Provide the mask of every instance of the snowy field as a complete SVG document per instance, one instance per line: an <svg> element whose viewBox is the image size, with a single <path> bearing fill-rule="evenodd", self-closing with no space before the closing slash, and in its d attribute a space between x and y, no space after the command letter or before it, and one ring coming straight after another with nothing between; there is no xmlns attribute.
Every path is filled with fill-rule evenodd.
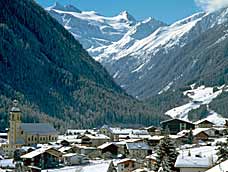
<svg viewBox="0 0 228 172"><path fill-rule="evenodd" d="M58 169L42 170L42 172L107 172L110 164L110 161L98 160L100 161L91 161L91 163L83 166L79 165L81 166L68 166Z"/></svg>
<svg viewBox="0 0 228 172"><path fill-rule="evenodd" d="M189 103L186 104L172 109L166 112L165 114L173 118L179 118L185 120L189 120L188 118L188 114L191 110L196 109L197 109L202 105L209 105L211 101L221 94L224 87L220 87L219 86L218 91L213 92L213 87L209 87L201 86L195 89L185 91L185 92L182 93L190 98L190 99ZM220 126L224 124L225 123L225 119L220 115L212 110L208 109L210 113L210 115L206 119Z"/></svg>

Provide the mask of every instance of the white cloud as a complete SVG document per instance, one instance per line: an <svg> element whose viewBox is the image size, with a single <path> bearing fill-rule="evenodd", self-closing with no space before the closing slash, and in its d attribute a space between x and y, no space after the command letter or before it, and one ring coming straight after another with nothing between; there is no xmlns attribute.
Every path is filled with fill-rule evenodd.
<svg viewBox="0 0 228 172"><path fill-rule="evenodd" d="M196 4L204 10L207 11L215 11L222 8L227 7L228 7L228 0L195 0Z"/></svg>

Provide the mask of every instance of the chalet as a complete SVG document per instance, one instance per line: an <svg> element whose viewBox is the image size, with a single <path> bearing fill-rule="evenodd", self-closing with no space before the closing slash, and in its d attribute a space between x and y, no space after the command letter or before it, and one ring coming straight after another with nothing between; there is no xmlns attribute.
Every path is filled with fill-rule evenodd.
<svg viewBox="0 0 228 172"><path fill-rule="evenodd" d="M192 130L193 139L193 143L199 143L199 141L207 141L209 137L209 135L204 131L206 130L202 128L199 128ZM190 130L184 130L180 132L176 135L183 136L187 136L184 138L188 139L187 138L189 134Z"/></svg>
<svg viewBox="0 0 228 172"><path fill-rule="evenodd" d="M136 169L137 169L137 165L136 160L132 159L124 159L120 161L117 163L117 172L130 172Z"/></svg>
<svg viewBox="0 0 228 172"><path fill-rule="evenodd" d="M176 134L183 130L187 130L194 129L195 127L195 125L193 123L179 119L172 119L164 121L163 122L162 120L161 125L163 129L163 130L167 131L167 129L170 133L171 134Z"/></svg>
<svg viewBox="0 0 228 172"><path fill-rule="evenodd" d="M86 134L79 137L81 139L81 143L82 145L96 147L101 145L105 143L110 141L110 138L107 136L103 134Z"/></svg>
<svg viewBox="0 0 228 172"><path fill-rule="evenodd" d="M146 157L146 164L147 168L151 170L152 168L153 170L153 167L157 164L157 160L156 155L150 155Z"/></svg>
<svg viewBox="0 0 228 172"><path fill-rule="evenodd" d="M179 155L175 163L175 167L179 169L180 171L181 172L204 172L209 169L212 165L212 163L208 157L197 157L185 156Z"/></svg>
<svg viewBox="0 0 228 172"><path fill-rule="evenodd" d="M60 158L63 155L59 151L51 147L44 147L40 148L31 152L21 156L21 158L23 161L24 166L30 167L28 166L34 166L43 169L55 168L58 167Z"/></svg>
<svg viewBox="0 0 228 172"><path fill-rule="evenodd" d="M211 122L206 119L201 119L203 120L200 120L194 123L196 128L212 128L215 124Z"/></svg>
<svg viewBox="0 0 228 172"><path fill-rule="evenodd" d="M89 156L89 157L94 154L98 154L97 148L93 147L89 147L80 145L73 145L75 152L79 154L83 154Z"/></svg>
<svg viewBox="0 0 228 172"><path fill-rule="evenodd" d="M112 155L117 156L118 152L118 146L117 145L113 143L107 143L109 142L105 143L104 144L99 146L98 149L98 151L99 149L101 154L110 153Z"/></svg>
<svg viewBox="0 0 228 172"><path fill-rule="evenodd" d="M89 159L85 156L86 155L73 153L69 153L64 155L63 156L64 165L79 165L89 163Z"/></svg>
<svg viewBox="0 0 228 172"><path fill-rule="evenodd" d="M127 154L128 154L127 156L131 158L135 158L140 159L144 158L149 155L152 154L152 150L149 145L143 142L138 142L134 143L126 143Z"/></svg>
<svg viewBox="0 0 228 172"><path fill-rule="evenodd" d="M58 151L59 151L63 154L74 153L76 152L76 148L71 146L63 146L59 148Z"/></svg>
<svg viewBox="0 0 228 172"><path fill-rule="evenodd" d="M148 141L147 141L150 146L156 146L161 142L159 141L165 137L163 136L153 136L149 138Z"/></svg>
<svg viewBox="0 0 228 172"><path fill-rule="evenodd" d="M58 138L57 143L58 143L64 146L69 146L71 144L81 144L81 139L77 138L80 136L76 135L66 135L68 136L64 135L59 135Z"/></svg>
<svg viewBox="0 0 228 172"><path fill-rule="evenodd" d="M147 130L148 133L152 136L157 135L161 135L161 133L162 129L158 127L152 126L148 126L150 127L146 127L145 130Z"/></svg>
<svg viewBox="0 0 228 172"><path fill-rule="evenodd" d="M131 134L133 129L128 129L116 128L112 128L106 125L105 125L101 127L99 131L99 133L103 134L111 138L109 139L112 141L119 141L120 137L124 138L125 140L128 136L130 138L129 136L130 132Z"/></svg>

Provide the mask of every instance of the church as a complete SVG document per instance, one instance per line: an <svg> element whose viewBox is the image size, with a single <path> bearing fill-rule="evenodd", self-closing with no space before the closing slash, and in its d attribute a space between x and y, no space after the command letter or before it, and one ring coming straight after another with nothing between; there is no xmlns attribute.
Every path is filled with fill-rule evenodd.
<svg viewBox="0 0 228 172"><path fill-rule="evenodd" d="M14 151L19 148L23 146L31 146L39 144L43 144L51 142L56 142L57 140L58 133L55 128L51 125L47 123L22 123L21 120L21 111L19 107L18 106L18 101L14 99L13 103L13 107L11 109L9 114L10 116L9 125L10 123L8 134L8 139L7 143L1 145L2 149L4 152L5 156L9 157L13 157Z"/></svg>

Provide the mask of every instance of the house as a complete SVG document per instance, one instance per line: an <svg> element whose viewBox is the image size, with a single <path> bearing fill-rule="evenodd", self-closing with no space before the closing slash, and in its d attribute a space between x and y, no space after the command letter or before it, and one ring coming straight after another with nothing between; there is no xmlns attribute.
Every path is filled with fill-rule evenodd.
<svg viewBox="0 0 228 172"><path fill-rule="evenodd" d="M87 134L96 134L97 132L95 130L91 129L68 129L66 133L66 135L74 135L75 136Z"/></svg>
<svg viewBox="0 0 228 172"><path fill-rule="evenodd" d="M165 138L163 137L165 136L159 136L155 135L157 136L153 136L148 139L148 141L147 141L150 146L155 146L159 144L161 139Z"/></svg>
<svg viewBox="0 0 228 172"><path fill-rule="evenodd" d="M59 148L58 151L59 151L63 154L74 153L76 152L76 148L71 146L63 146Z"/></svg>
<svg viewBox="0 0 228 172"><path fill-rule="evenodd" d="M223 162L208 170L205 172L228 172L228 160L227 160Z"/></svg>
<svg viewBox="0 0 228 172"><path fill-rule="evenodd" d="M128 136L130 138L129 136L130 132L131 134L133 129L128 129L116 128L112 128L106 125L105 125L101 127L99 131L99 133L103 134L109 137L110 137L110 141L119 141L120 137L124 138L125 140Z"/></svg>
<svg viewBox="0 0 228 172"><path fill-rule="evenodd" d="M120 161L117 163L117 172L130 172L138 168L136 161L137 160L131 159L124 159Z"/></svg>
<svg viewBox="0 0 228 172"><path fill-rule="evenodd" d="M152 150L148 144L143 142L135 142L131 143L126 143L127 155L128 157L133 158L141 159L144 158L149 155L152 154Z"/></svg>
<svg viewBox="0 0 228 172"><path fill-rule="evenodd" d="M176 134L183 130L188 130L196 128L194 127L196 126L192 123L188 121L186 121L179 119L168 119L170 120L163 121L162 120L161 125L164 131L167 131L168 130L170 134Z"/></svg>
<svg viewBox="0 0 228 172"><path fill-rule="evenodd" d="M203 128L197 128L193 130L192 131L193 143L199 143L199 141L207 141L209 137L209 135L204 131L207 131ZM185 136L187 142L187 139L190 132L190 130L184 130L180 132L176 135L183 136Z"/></svg>
<svg viewBox="0 0 228 172"><path fill-rule="evenodd" d="M157 159L156 156L158 155L154 154L156 155L150 155L146 157L146 165L148 169L152 170L153 168L157 163Z"/></svg>
<svg viewBox="0 0 228 172"><path fill-rule="evenodd" d="M211 122L206 119L202 119L202 120L197 121L194 123L196 128L212 128L215 124Z"/></svg>
<svg viewBox="0 0 228 172"><path fill-rule="evenodd" d="M88 157L84 156L86 155L73 153L69 153L64 155L63 156L64 165L68 166L69 165L79 165L89 163L89 161Z"/></svg>
<svg viewBox="0 0 228 172"><path fill-rule="evenodd" d="M105 154L108 153L112 155L117 156L118 152L118 146L116 144L109 142L111 143L106 142L108 143L104 143L104 144L99 146L98 149L98 151L99 149L101 154Z"/></svg>
<svg viewBox="0 0 228 172"><path fill-rule="evenodd" d="M47 143L53 141L51 142L57 141L57 136L58 134L54 127L47 123L22 123L21 120L21 111L19 107L18 106L18 102L19 101L15 100L13 102L13 106L10 111L10 119L9 121L10 125L8 133L8 142L4 144L1 146L4 152L5 156L12 157L13 157L14 151L24 145L24 146L28 146L37 144L41 143L42 144Z"/></svg>
<svg viewBox="0 0 228 172"><path fill-rule="evenodd" d="M57 143L58 143L64 146L68 146L72 144L80 144L81 143L81 139L78 139L79 136L77 135L66 135L68 136L64 135L59 135L58 138Z"/></svg>
<svg viewBox="0 0 228 172"><path fill-rule="evenodd" d="M26 154L21 156L21 158L23 162L24 166L28 167L30 166L34 166L43 169L55 168L58 167L60 158L62 155L62 153L52 147L48 146L47 147L43 147Z"/></svg>
<svg viewBox="0 0 228 172"><path fill-rule="evenodd" d="M110 141L110 138L107 136L103 134L86 134L78 137L81 139L81 144L87 146L97 147L105 143Z"/></svg>
<svg viewBox="0 0 228 172"><path fill-rule="evenodd" d="M146 127L145 130L147 130L148 133L152 136L157 135L161 135L161 133L162 129L158 127L152 126L148 126L150 127Z"/></svg>
<svg viewBox="0 0 228 172"><path fill-rule="evenodd" d="M204 172L209 169L212 165L212 161L207 157L199 157L185 156L179 155L175 163L175 167L179 169L180 171L181 172Z"/></svg>
<svg viewBox="0 0 228 172"><path fill-rule="evenodd" d="M93 147L89 147L80 145L73 145L73 147L76 153L81 154L83 154L91 158L93 158L95 156L99 155L99 153L97 149L98 148Z"/></svg>

